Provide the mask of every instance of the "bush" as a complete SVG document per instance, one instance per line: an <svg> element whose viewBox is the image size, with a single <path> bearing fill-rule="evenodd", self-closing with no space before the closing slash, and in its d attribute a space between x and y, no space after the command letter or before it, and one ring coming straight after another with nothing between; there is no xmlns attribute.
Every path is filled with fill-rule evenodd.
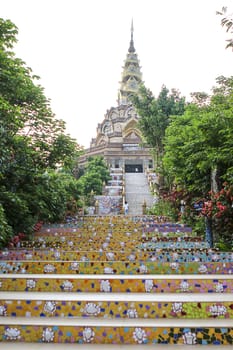
<svg viewBox="0 0 233 350"><path fill-rule="evenodd" d="M7 245L8 241L12 238L13 234L12 228L7 224L7 221L4 210L2 205L0 203L0 247L1 249L5 246Z"/></svg>
<svg viewBox="0 0 233 350"><path fill-rule="evenodd" d="M209 199L205 201L202 212L203 215L208 217L212 219L212 225L213 229L214 237L216 237L217 242L223 243L230 247L232 244L233 220L233 186L228 184L229 183L224 183L222 188L218 193L210 192L209 195Z"/></svg>
<svg viewBox="0 0 233 350"><path fill-rule="evenodd" d="M171 202L163 199L161 199L150 209L149 210L149 214L152 215L161 216L165 216L170 220L174 222L176 222L178 219L178 215L177 210Z"/></svg>

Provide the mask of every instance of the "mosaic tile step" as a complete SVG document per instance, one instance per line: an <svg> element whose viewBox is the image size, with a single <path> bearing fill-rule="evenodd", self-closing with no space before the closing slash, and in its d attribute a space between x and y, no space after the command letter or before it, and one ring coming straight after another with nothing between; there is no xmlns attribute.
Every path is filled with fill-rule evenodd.
<svg viewBox="0 0 233 350"><path fill-rule="evenodd" d="M102 261L104 262L96 261L85 262L69 261L18 261L0 261L0 274L13 273L21 274L30 273L40 274L44 273L73 274L118 274L122 275L127 274L167 274L171 275L176 274L204 274L208 275L215 274L233 274L233 262L228 262L224 263L218 262L208 262L204 263L200 262L191 262L181 263L173 262L169 263L157 262L145 262L141 263L137 261L132 262L132 261L125 262L119 261Z"/></svg>
<svg viewBox="0 0 233 350"><path fill-rule="evenodd" d="M157 249L169 249L174 250L191 249L195 249L199 250L204 249L208 249L209 247L209 243L207 242L190 241L188 242L184 241L178 242L169 241L165 242L161 241L159 242L151 242L139 243L136 247L143 250L153 251Z"/></svg>
<svg viewBox="0 0 233 350"><path fill-rule="evenodd" d="M93 243L103 243L107 240L111 241L115 245L116 241L122 240L131 243L132 238L138 242L149 243L150 241L155 242L175 242L173 243L180 242L178 243L187 242L200 243L203 241L203 237L183 236L176 234L172 235L170 234L162 235L154 234L146 235L142 233L133 233L130 241L129 238L131 233L127 233L121 234L118 232L115 233L109 232L108 233L98 234L94 234L78 233L75 235L63 235L59 237L55 236L35 237L31 242L25 241L21 241L21 245L23 248L26 244L30 243L35 245L41 243L41 244L53 242L58 244L61 243L66 243L72 241L74 244L79 243L83 240L91 239Z"/></svg>
<svg viewBox="0 0 233 350"><path fill-rule="evenodd" d="M174 232L175 234L179 234L182 236L187 233L192 233L192 228L180 225L174 225L176 226L169 225L163 226L165 225L144 225L143 228L143 232L148 233L169 233L167 234L171 233L171 236L174 236ZM194 236L197 234L193 233Z"/></svg>
<svg viewBox="0 0 233 350"><path fill-rule="evenodd" d="M118 238L114 239L107 238L103 239L97 238L89 240L87 238L83 238L84 242L77 238L76 239L63 241L62 239L60 240L50 239L52 240L25 241L21 242L20 248L44 248L42 249L51 248L61 248L65 250L70 250L70 248L80 250L81 247L91 247L92 250L98 250L107 246L116 248L116 250L122 250L122 245L124 242L124 247L129 250L130 249L152 250L161 249L205 249L209 248L209 244L206 242L202 242L197 240L191 239L191 237L189 241L181 240L183 241L176 240L176 241L169 238L157 241L149 241L141 242L143 240L134 238L129 241Z"/></svg>
<svg viewBox="0 0 233 350"><path fill-rule="evenodd" d="M142 262L143 261L177 262L190 262L194 261L209 262L233 262L233 252L216 252L211 250L210 252L202 251L197 251L195 252L187 250L180 252L166 251L152 252L136 251L133 253L130 251L89 251L77 251L51 250L29 249L22 249L20 250L16 250L0 251L0 260L22 260L33 261L41 260L45 261L49 260L76 261L107 261L105 260L114 261L123 261L134 260Z"/></svg>
<svg viewBox="0 0 233 350"><path fill-rule="evenodd" d="M163 319L156 322L153 320L135 319L131 320L123 319L119 321L107 320L99 320L97 325L90 319L78 319L57 318L45 318L47 319L30 317L28 320L24 318L12 318L0 317L0 341L19 342L57 343L98 344L152 344L205 345L233 345L233 326L221 319L213 320L198 320L199 326L195 320L175 320L176 325L168 325L168 320Z"/></svg>
<svg viewBox="0 0 233 350"><path fill-rule="evenodd" d="M93 230L94 229L90 230L86 228L76 228L78 229L72 228L72 230L64 230L52 231L48 230L34 233L33 237L34 237L35 240L41 237L46 238L74 237L77 237L78 234L89 235L93 234ZM197 238L196 234L194 232L186 231L174 231L170 230L161 232L157 231L152 231L146 230L143 228L139 228L135 229L137 230L136 234L141 235L148 238L157 237L190 237ZM102 228L100 232L99 233L99 228L98 230L96 229L100 235L105 235L110 232L114 235L121 234L119 235L124 236L129 229L128 230L114 229L110 229L110 231L108 227L108 229L104 230L104 233ZM135 234L134 228L133 230L133 234Z"/></svg>
<svg viewBox="0 0 233 350"><path fill-rule="evenodd" d="M25 275L10 274L8 275L0 275L0 291L11 291L42 292L67 292L90 293L99 293L97 292L110 293L164 293L215 293L233 293L233 275L229 276L215 275L211 278L205 275L201 276L189 275L191 276L164 276L158 275L146 276L132 276L94 275L56 275L35 275L31 274ZM220 301L221 296L218 297Z"/></svg>
<svg viewBox="0 0 233 350"><path fill-rule="evenodd" d="M154 344L146 344L142 345L138 344L135 345L131 344L92 344L88 343L86 344L78 344L78 349L81 350L136 350L134 349L141 350L155 350ZM25 350L38 350L38 343L33 343L11 342L7 342L3 341L5 342L1 342L1 350L22 350L22 348ZM77 343L64 343L66 344L58 343L46 343L44 342L39 344L39 349L42 350L77 350ZM166 350L188 350L189 345L178 345L166 344ZM217 350L232 350L232 345L219 345ZM156 350L164 350L164 344L160 345L156 343ZM214 350L213 345L205 345L204 350ZM203 350L203 346L195 344L195 350Z"/></svg>
<svg viewBox="0 0 233 350"><path fill-rule="evenodd" d="M49 225L44 225L39 231L35 232L35 236L47 233L48 234L59 234L63 232L68 232L72 233L78 230L81 232L83 230L90 230L94 228L100 228L100 232L103 230L110 229L124 232L127 230L135 228L141 229L145 232L192 232L192 229L184 224L164 222L165 223L160 223L154 218L149 222L144 219L140 220L136 220L128 215L127 218L123 216L116 216L106 217L106 216L102 218L93 216L89 217L86 216L80 220L82 221L78 221L67 224Z"/></svg>
<svg viewBox="0 0 233 350"><path fill-rule="evenodd" d="M85 317L110 318L143 318L148 319L169 318L190 319L229 318L233 319L233 297L230 295L229 301L219 301L219 298L212 298L212 302L200 301L192 302L188 300L187 296L179 294L180 298L169 297L169 302L164 300L158 301L159 297L152 301L139 299L139 296L132 295L132 298L122 295L119 300L119 295L113 295L116 299L108 301L104 298L98 298L88 299L88 295L84 295L82 299L76 295L72 295L72 300L70 295L61 299L47 293L34 293L26 297L20 293L14 295L16 299L3 299L10 293L4 293L0 301L0 316L11 317ZM37 299L43 297L43 299Z"/></svg>

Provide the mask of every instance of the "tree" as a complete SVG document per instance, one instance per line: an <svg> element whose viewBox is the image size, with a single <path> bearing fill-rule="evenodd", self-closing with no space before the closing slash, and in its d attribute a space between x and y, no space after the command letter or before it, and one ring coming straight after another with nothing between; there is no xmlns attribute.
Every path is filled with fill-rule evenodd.
<svg viewBox="0 0 233 350"><path fill-rule="evenodd" d="M217 80L218 85L213 89L213 95L211 96L209 105L199 106L195 104L189 104L184 115L179 117L174 117L166 131L164 164L166 168L175 178L177 182L187 187L190 191L199 192L200 196L208 192L212 187L211 175L213 168L216 172L218 185L220 187L222 183L231 179L231 170L233 163L231 155L233 148L232 136L233 136L232 102L233 90L233 78L218 77Z"/></svg>
<svg viewBox="0 0 233 350"><path fill-rule="evenodd" d="M220 233L220 223L224 225L224 241L229 241L232 234L230 228L232 229L232 207L231 186L228 190L222 189L227 187L226 183L232 184L233 174L233 159L232 159L233 147L233 78L217 77L217 86L213 88L213 95L209 97L209 104L190 104L187 108L183 116L173 118L166 131L165 142L165 154L163 159L164 167L173 179L176 184L186 192L193 202L202 198L202 202L210 202L214 215L206 217L209 224L213 218L212 227ZM221 197L221 202L215 199ZM227 195L223 198L223 194Z"/></svg>
<svg viewBox="0 0 233 350"><path fill-rule="evenodd" d="M106 182L111 179L110 175L109 174L109 169L106 162L102 156L98 156L94 157L89 157L87 166L86 171L89 172L94 172L99 174L102 181L102 182Z"/></svg>
<svg viewBox="0 0 233 350"><path fill-rule="evenodd" d="M161 165L161 159L163 155L164 151L163 142L165 134L165 131L169 124L171 115L182 115L184 111L185 105L185 97L180 97L180 93L175 89L171 89L171 94L164 84L157 99L153 96L152 92L143 85L142 85L139 90L138 94L132 97L133 103L137 111L140 116L139 122L139 126L148 144L153 148L155 157L155 161L157 166Z"/></svg>
<svg viewBox="0 0 233 350"><path fill-rule="evenodd" d="M77 185L73 183L72 169L74 163L81 149L77 142L65 134L65 125L64 121L56 119L50 107L50 103L44 94L44 90L38 83L39 77L33 75L32 71L21 59L17 58L12 50L15 43L18 30L16 26L9 20L0 19L0 89L1 93L0 100L0 204L1 208L0 224L8 234L4 236L7 241L7 236L22 231L29 232L39 218L51 220L56 220L64 215L67 200L70 200L71 192ZM45 173L49 173L49 185L43 177ZM63 169L63 173L57 173L58 168Z"/></svg>
<svg viewBox="0 0 233 350"><path fill-rule="evenodd" d="M62 133L55 138L52 144L49 149L49 153L47 158L46 163L49 168L53 168L55 169L59 167L68 170L73 170L77 161L78 156L80 155L83 149L77 143L74 139L70 138L70 136Z"/></svg>
<svg viewBox="0 0 233 350"><path fill-rule="evenodd" d="M104 183L111 179L107 165L103 157L99 156L95 156L97 157L91 157L88 159L88 163L83 176L80 177L78 181L82 189L82 194L85 196L89 197L91 193L92 192L96 194L97 195L101 195L102 194L103 184Z"/></svg>
<svg viewBox="0 0 233 350"><path fill-rule="evenodd" d="M221 23L222 27L224 27L226 28L226 32L231 34L232 37L226 40L228 42L226 46L226 48L230 48L230 46L233 50L233 13L229 14L228 11L227 7L222 7L222 9L221 11L217 11L216 14L221 16L222 18Z"/></svg>
<svg viewBox="0 0 233 350"><path fill-rule="evenodd" d="M0 240L0 248L4 246L9 239L9 238L13 236L13 234L12 227L8 224L4 209L2 204L0 204L0 225L1 229Z"/></svg>

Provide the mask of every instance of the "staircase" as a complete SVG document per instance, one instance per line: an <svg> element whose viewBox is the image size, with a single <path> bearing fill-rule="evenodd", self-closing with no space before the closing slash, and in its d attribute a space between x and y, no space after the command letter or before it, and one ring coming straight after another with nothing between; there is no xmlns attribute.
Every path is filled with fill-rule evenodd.
<svg viewBox="0 0 233 350"><path fill-rule="evenodd" d="M0 349L42 349L65 348L110 349L157 349L183 349L192 344L197 349L212 349L216 345L220 348L233 348L233 257L232 253L214 251L209 249L208 244L193 234L190 228L183 225L164 222L153 216L114 216L102 217L89 216L81 218L78 223L45 227L35 235L32 242L22 242L20 248L0 252Z"/></svg>
<svg viewBox="0 0 233 350"><path fill-rule="evenodd" d="M151 207L153 203L153 197L150 191L150 190L146 176L144 173L125 173L125 186L126 200L129 204L129 214L132 215L142 215L142 207L144 202L145 202L147 207Z"/></svg>

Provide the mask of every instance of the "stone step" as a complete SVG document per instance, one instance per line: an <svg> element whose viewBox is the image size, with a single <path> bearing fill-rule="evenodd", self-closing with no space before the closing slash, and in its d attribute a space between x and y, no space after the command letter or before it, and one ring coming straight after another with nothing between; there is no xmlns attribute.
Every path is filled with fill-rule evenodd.
<svg viewBox="0 0 233 350"><path fill-rule="evenodd" d="M153 197L150 191L150 190L146 176L144 173L126 173L125 176L125 193L126 199L129 204L129 214L134 215L138 215L142 214L142 206L145 201L147 203L147 207L151 207L153 203Z"/></svg>
<svg viewBox="0 0 233 350"><path fill-rule="evenodd" d="M162 318L196 319L221 318L233 318L233 293L222 294L221 299L217 293L203 293L200 299L200 295L183 293L171 294L166 293L162 294L158 293L154 294L140 293L112 293L107 295L102 293L84 293L77 295L77 293L56 293L34 292L29 293L23 292L11 293L13 292L1 292L0 297L0 316L11 317L79 317L116 318L151 318L155 319Z"/></svg>
<svg viewBox="0 0 233 350"><path fill-rule="evenodd" d="M202 293L201 295L202 297L200 301L200 294L190 293L144 293L140 292L136 293L82 293L79 294L75 293L66 293L52 292L54 293L46 292L33 292L29 293L25 292L18 292L16 293L7 291L3 291L0 295L0 299L1 301L5 299L17 301L22 300L28 301L29 299L34 301L39 300L46 300L61 301L65 300L70 301L84 301L88 300L92 302L103 302L107 301L109 302L113 302L117 300L120 302L154 302L158 303L167 302L183 302L190 303L188 302L199 303L197 302L215 303L219 302L220 298L223 302L229 302L233 303L233 293L221 293L221 296L217 293Z"/></svg>
<svg viewBox="0 0 233 350"><path fill-rule="evenodd" d="M94 275L72 274L15 274L4 274L0 275L0 290L4 291L51 292L61 292L96 293L103 292L104 294L119 293L180 293L184 292L189 294L198 293L208 293L212 294L217 293L220 301L222 295L226 293L233 293L233 275L200 275L160 275Z"/></svg>
<svg viewBox="0 0 233 350"><path fill-rule="evenodd" d="M115 344L178 344L196 345L194 344L207 345L232 345L233 341L233 327L232 320L228 319L200 319L196 320L168 319L110 319L97 319L89 318L33 317L25 318L17 317L0 317L0 339L3 341L7 340L17 342L17 341L30 342L76 343Z"/></svg>

